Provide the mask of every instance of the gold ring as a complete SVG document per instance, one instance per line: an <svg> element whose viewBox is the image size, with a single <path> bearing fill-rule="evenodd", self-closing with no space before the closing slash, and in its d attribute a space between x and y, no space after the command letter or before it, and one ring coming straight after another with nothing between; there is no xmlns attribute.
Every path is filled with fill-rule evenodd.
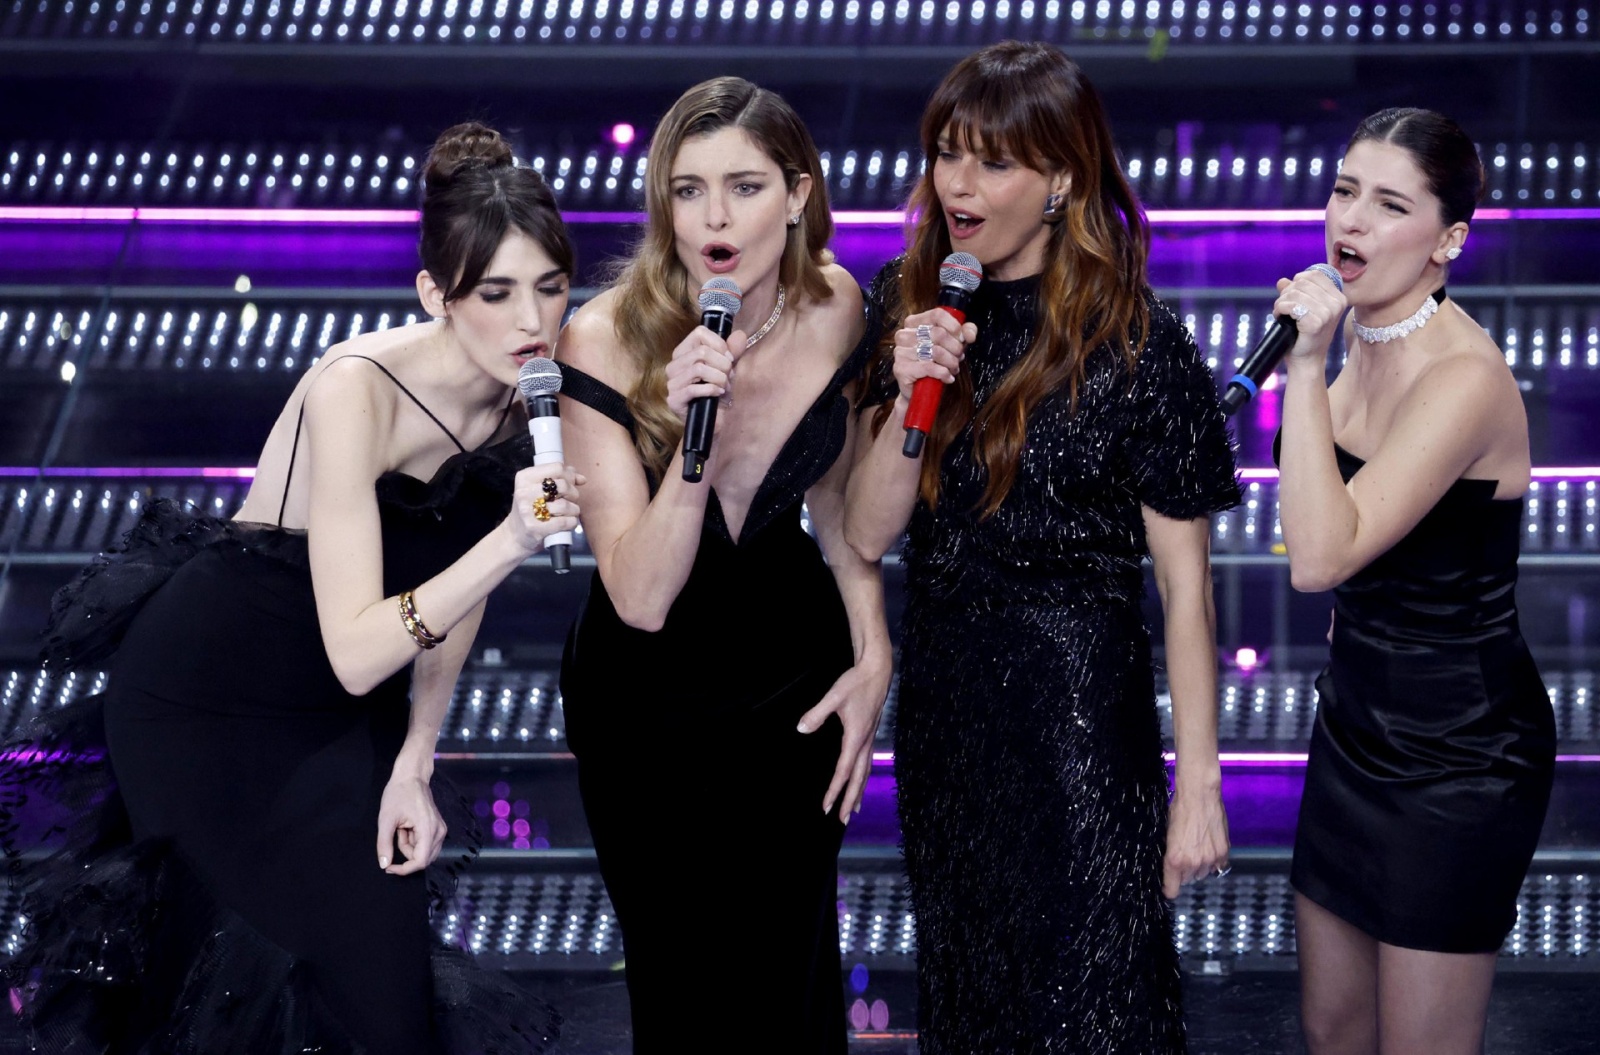
<svg viewBox="0 0 1600 1055"><path fill-rule="evenodd" d="M542 480L541 487L545 498L553 500L559 496L559 486L554 479L547 477Z"/></svg>
<svg viewBox="0 0 1600 1055"><path fill-rule="evenodd" d="M546 522L550 520L552 515L548 507L547 500L542 494L532 502L532 512L535 519L540 522Z"/></svg>

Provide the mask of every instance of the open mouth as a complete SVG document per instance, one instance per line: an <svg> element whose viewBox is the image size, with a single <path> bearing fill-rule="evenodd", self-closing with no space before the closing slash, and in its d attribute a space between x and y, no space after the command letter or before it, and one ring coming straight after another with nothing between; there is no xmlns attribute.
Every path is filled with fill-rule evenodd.
<svg viewBox="0 0 1600 1055"><path fill-rule="evenodd" d="M947 210L948 225L952 236L958 239L968 237L974 233L984 223L984 218L963 210Z"/></svg>
<svg viewBox="0 0 1600 1055"><path fill-rule="evenodd" d="M530 359L537 358L549 358L549 347L540 341L520 347L513 355L520 362L525 362Z"/></svg>
<svg viewBox="0 0 1600 1055"><path fill-rule="evenodd" d="M715 273L723 273L733 270L737 265L740 253L738 249L724 243L710 243L703 247L701 252L709 270Z"/></svg>
<svg viewBox="0 0 1600 1055"><path fill-rule="evenodd" d="M1343 280L1349 281L1359 276L1364 270L1367 265L1367 260L1347 246L1336 243L1333 264Z"/></svg>

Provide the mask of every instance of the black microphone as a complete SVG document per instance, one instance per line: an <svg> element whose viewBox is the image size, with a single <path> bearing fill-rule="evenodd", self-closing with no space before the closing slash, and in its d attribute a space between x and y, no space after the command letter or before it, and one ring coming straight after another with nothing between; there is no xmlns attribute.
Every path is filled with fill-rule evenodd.
<svg viewBox="0 0 1600 1055"><path fill-rule="evenodd" d="M533 441L535 467L548 464L561 466L564 462L557 394L561 390L562 378L559 366L550 359L534 358L525 362L519 370L518 387L527 407L529 431ZM564 574L570 570L571 532L561 531L545 536L544 547L555 573Z"/></svg>
<svg viewBox="0 0 1600 1055"><path fill-rule="evenodd" d="M719 400L709 395L692 399L688 408L683 439L683 479L690 482L699 482L703 479L704 463L709 456ZM698 296L698 304L701 311L700 324L724 340L731 334L735 317L742 303L742 291L732 279L717 277L709 280L703 285Z"/></svg>
<svg viewBox="0 0 1600 1055"><path fill-rule="evenodd" d="M1230 416L1258 393L1261 386L1272 375L1280 361L1294 344L1298 336L1297 323L1291 316L1276 316L1261 339L1230 380L1222 398L1225 413ZM1307 268L1325 275L1342 293L1342 278L1333 267L1324 263L1316 263Z"/></svg>

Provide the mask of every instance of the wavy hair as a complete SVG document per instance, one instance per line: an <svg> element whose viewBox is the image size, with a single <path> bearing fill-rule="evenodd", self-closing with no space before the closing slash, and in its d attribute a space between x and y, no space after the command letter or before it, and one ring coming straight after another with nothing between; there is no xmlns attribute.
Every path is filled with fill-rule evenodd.
<svg viewBox="0 0 1600 1055"><path fill-rule="evenodd" d="M827 248L834 231L819 154L805 125L782 97L738 77L720 77L700 83L684 93L661 119L652 138L646 181L647 222L643 235L614 277L618 303L626 307L613 318L620 343L635 364L637 380L627 400L636 423L635 440L642 462L658 479L666 473L684 426L667 406L665 369L674 347L698 324L699 316L688 271L676 253L671 188L672 166L684 141L732 127L742 130L780 168L786 187L792 191L804 175L811 178L811 190L798 224L789 228L778 275L792 303L827 300L833 293L821 268L833 260Z"/></svg>
<svg viewBox="0 0 1600 1055"><path fill-rule="evenodd" d="M986 468L987 482L979 503L984 518L996 513L1015 481L1030 412L1044 397L1066 386L1074 409L1090 353L1107 343L1119 350L1131 374L1149 328L1149 307L1144 295L1150 235L1144 213L1122 173L1100 97L1079 66L1053 45L1005 41L982 49L958 63L936 89L925 110L919 132L927 164L908 204L908 249L887 317L903 320L909 307L935 304L940 263L951 250L951 238L933 179L941 137L988 158L1007 158L1044 174L1065 173L1069 179L1061 219L1051 225L1038 297L1039 323L1031 347L1003 378L991 398L975 413L971 374L962 370L946 395L925 451L919 488L924 501L937 505L942 457L952 440L971 422L976 435L974 457ZM887 327L876 352L878 370L886 374L893 354L893 327ZM891 411L887 403L874 415L874 432L881 430Z"/></svg>

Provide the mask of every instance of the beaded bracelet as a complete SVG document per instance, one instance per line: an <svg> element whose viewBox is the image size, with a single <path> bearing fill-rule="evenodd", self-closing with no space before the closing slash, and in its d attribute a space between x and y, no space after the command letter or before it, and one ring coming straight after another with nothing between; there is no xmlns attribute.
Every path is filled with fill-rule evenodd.
<svg viewBox="0 0 1600 1055"><path fill-rule="evenodd" d="M419 647L425 650L431 649L446 640L446 634L434 635L422 622L416 610L413 591L407 590L400 595L399 606L402 621L407 631Z"/></svg>

